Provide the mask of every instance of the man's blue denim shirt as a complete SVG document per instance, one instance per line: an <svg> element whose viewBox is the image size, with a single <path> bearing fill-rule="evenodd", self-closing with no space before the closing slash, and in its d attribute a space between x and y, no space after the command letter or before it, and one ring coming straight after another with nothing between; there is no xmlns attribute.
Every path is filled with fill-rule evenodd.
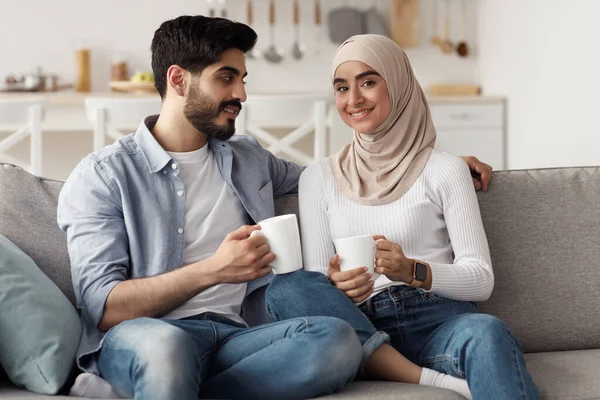
<svg viewBox="0 0 600 400"><path fill-rule="evenodd" d="M151 132L158 116L150 116L143 121L136 132L83 159L71 174L60 193L57 217L60 227L67 235L73 282L77 303L83 322L84 329L77 356L78 366L84 370L98 374L95 353L99 350L104 333L98 329L107 297L114 286L123 280L153 276L181 267L184 249L184 218L185 196L178 196L177 192L186 188L178 177L179 167L155 139ZM226 142L210 138L208 144L213 152L224 180L233 188L248 213L248 224L274 216L274 197L290 193L297 193L299 177L304 167L276 157L264 149L252 137L236 135ZM270 275L248 283L247 295L257 288L266 284L272 279Z"/></svg>

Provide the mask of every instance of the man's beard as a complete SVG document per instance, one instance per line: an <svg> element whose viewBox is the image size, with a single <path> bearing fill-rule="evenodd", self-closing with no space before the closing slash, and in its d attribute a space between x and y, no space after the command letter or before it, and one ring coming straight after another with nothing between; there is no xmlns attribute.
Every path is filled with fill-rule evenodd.
<svg viewBox="0 0 600 400"><path fill-rule="evenodd" d="M188 98L184 107L184 115L194 128L210 137L225 141L232 137L235 132L235 121L228 118L226 124L220 125L214 122L226 106L232 106L238 107L241 112L241 103L237 100L231 100L220 103L218 106L205 94L194 86L189 89Z"/></svg>

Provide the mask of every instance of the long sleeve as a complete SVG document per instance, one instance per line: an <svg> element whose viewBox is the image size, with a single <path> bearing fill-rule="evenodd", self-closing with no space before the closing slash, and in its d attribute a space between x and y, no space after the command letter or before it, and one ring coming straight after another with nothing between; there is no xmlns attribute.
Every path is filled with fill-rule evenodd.
<svg viewBox="0 0 600 400"><path fill-rule="evenodd" d="M329 226L329 221L327 217L328 194L324 187L323 174L321 166L322 161L307 168L302 174L300 178L299 189L299 207L304 269L310 271L317 271L327 275L329 261L335 254L334 246L331 237Z"/></svg>
<svg viewBox="0 0 600 400"><path fill-rule="evenodd" d="M454 264L430 263L432 269L433 283L431 292L456 300L473 301L483 301L490 297L494 284L494 280L488 244L481 217L477 199L468 167L461 159L453 157L444 157L439 159L435 185L441 200L444 218L454 254Z"/></svg>
<svg viewBox="0 0 600 400"><path fill-rule="evenodd" d="M301 174L305 167L295 163L273 155L270 151L263 149L268 162L271 177L273 184L273 195L278 196L298 193L298 182Z"/></svg>
<svg viewBox="0 0 600 400"><path fill-rule="evenodd" d="M108 184L98 166L88 157L79 164L66 182L59 196L57 215L59 227L67 233L68 247L71 263L73 284L79 307L85 307L93 321L94 325L98 324L103 316L105 303L110 291L120 282L128 278L129 252L127 233L118 197Z"/></svg>

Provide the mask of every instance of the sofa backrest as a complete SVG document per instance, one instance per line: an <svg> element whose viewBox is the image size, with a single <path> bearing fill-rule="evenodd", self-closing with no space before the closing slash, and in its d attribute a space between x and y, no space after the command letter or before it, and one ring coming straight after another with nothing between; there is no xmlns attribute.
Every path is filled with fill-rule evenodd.
<svg viewBox="0 0 600 400"><path fill-rule="evenodd" d="M477 195L490 248L495 277L495 287L490 300L480 305L480 310L497 316L506 321L528 352L600 348L600 299L595 293L596 285L600 283L600 167L564 168L495 172L488 192Z"/></svg>
<svg viewBox="0 0 600 400"><path fill-rule="evenodd" d="M75 300L71 277L69 260L66 243L66 235L59 228L56 220L58 196L64 182L36 177L19 167L9 164L0 164L0 234L5 236L31 257L41 270L52 279L73 304Z"/></svg>
<svg viewBox="0 0 600 400"><path fill-rule="evenodd" d="M495 172L488 191L478 193L479 202L491 252L495 275L495 289L489 301L480 304L480 310L497 316L504 320L515 334L527 352L600 348L600 308L596 305L595 286L600 278L600 169L589 167ZM58 227L56 221L56 204L62 182L38 178L17 167L7 164L0 164L0 232L24 250L73 302L74 300L65 235ZM275 200L277 214L298 213L297 196L284 196Z"/></svg>

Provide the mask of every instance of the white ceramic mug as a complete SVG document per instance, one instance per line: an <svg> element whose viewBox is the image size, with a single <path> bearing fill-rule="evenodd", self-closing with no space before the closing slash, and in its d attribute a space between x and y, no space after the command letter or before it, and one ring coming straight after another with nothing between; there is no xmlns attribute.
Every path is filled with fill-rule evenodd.
<svg viewBox="0 0 600 400"><path fill-rule="evenodd" d="M296 214L288 214L262 220L258 223L262 229L252 232L251 237L255 234L263 234L267 239L271 250L275 255L275 260L270 263L274 274L283 274L295 271L303 268L300 238Z"/></svg>
<svg viewBox="0 0 600 400"><path fill-rule="evenodd" d="M380 240L374 240L372 235L361 235L358 236L336 239L334 241L336 252L340 257L340 271L346 271L361 267L367 267L368 271L372 276L373 280L375 280L381 275L374 271L375 263L375 257L377 246Z"/></svg>

